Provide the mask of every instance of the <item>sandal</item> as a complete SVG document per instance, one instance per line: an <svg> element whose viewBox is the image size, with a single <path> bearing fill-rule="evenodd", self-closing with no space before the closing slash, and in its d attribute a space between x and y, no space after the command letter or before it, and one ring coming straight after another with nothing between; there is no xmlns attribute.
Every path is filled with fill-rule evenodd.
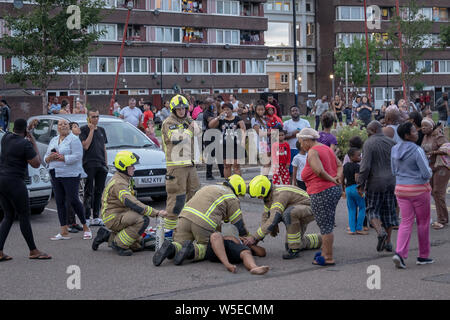
<svg viewBox="0 0 450 320"><path fill-rule="evenodd" d="M9 256L5 254L4 255L0 257L0 262L8 261L12 260L12 257Z"/></svg>
<svg viewBox="0 0 450 320"><path fill-rule="evenodd" d="M69 240L72 238L70 237L61 235L59 232L57 235L51 238L51 240L55 241L60 240Z"/></svg>
<svg viewBox="0 0 450 320"><path fill-rule="evenodd" d="M53 258L49 255L45 253L42 252L38 254L33 256L29 256L29 259L44 260L52 259Z"/></svg>
<svg viewBox="0 0 450 320"><path fill-rule="evenodd" d="M438 222L433 222L432 227L433 229L438 230L442 229L446 226Z"/></svg>
<svg viewBox="0 0 450 320"><path fill-rule="evenodd" d="M355 235L358 233L356 232L347 231L347 234L350 235Z"/></svg>
<svg viewBox="0 0 450 320"><path fill-rule="evenodd" d="M83 240L91 240L92 238L92 232L90 231L86 231L85 233L84 231Z"/></svg>
<svg viewBox="0 0 450 320"><path fill-rule="evenodd" d="M335 262L326 262L324 257L320 255L319 255L315 257L313 262L312 263L313 265L324 266L334 266L335 264Z"/></svg>

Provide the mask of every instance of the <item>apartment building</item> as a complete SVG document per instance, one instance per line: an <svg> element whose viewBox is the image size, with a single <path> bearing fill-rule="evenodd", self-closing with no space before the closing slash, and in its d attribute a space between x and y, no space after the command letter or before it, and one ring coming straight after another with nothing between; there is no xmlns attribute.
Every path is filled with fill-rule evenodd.
<svg viewBox="0 0 450 320"><path fill-rule="evenodd" d="M265 16L268 20L268 29L265 36L266 45L269 49L267 64L267 72L269 79L269 90L276 92L295 92L294 65L294 47L293 8L293 1L289 0L267 0L264 10ZM316 85L315 80L316 39L315 34L315 0L296 0L296 32L298 92L315 92Z"/></svg>
<svg viewBox="0 0 450 320"><path fill-rule="evenodd" d="M365 39L364 18L364 10L363 1L357 0L325 0L320 2L320 10L316 11L318 44L317 76L318 90L319 95L332 94L332 81L329 76L333 73L334 58L333 54L336 48L342 43L347 47L357 38ZM433 21L431 34L427 36L428 40L426 45L428 49L417 67L425 72L417 81L424 83L424 91L432 91L436 99L445 91L450 92L450 48L439 49L439 35L441 26L448 25L450 12L450 0L429 0L417 2L421 8L419 13ZM384 102L403 92L402 83L400 77L401 70L400 63L385 51L380 51L379 54L383 57L379 64L378 79L372 85L372 95L377 108L381 107ZM376 5L381 8L381 28L377 30L369 30L369 37L384 38L391 19L396 13L395 6L396 0L367 0L367 6ZM343 92L343 79L335 79L335 91ZM400 6L405 5L408 0L400 0ZM359 88L360 91L367 88Z"/></svg>
<svg viewBox="0 0 450 320"><path fill-rule="evenodd" d="M221 0L134 0L128 27L123 56L124 60L119 71L118 93L132 95L161 94L161 81L163 94L171 94L179 87L183 93L198 94L210 94L226 92L265 92L268 87L268 78L266 74L266 62L268 50L264 43L264 33L267 29L267 20L264 16L264 0L247 0L243 1ZM105 30L105 34L98 40L99 46L89 59L88 65L81 66L80 73L87 76L87 94L112 95L127 14L126 0L108 0L104 10L105 18L95 28ZM84 76L81 85L79 72L61 74L61 78L52 84L49 93L53 95L78 95L80 87L85 88ZM8 89L16 87L5 83L2 75L14 67L21 68L20 56L10 59L0 58L0 89ZM13 0L0 0L0 34L7 33L2 16L13 10ZM25 8L32 4L25 4Z"/></svg>

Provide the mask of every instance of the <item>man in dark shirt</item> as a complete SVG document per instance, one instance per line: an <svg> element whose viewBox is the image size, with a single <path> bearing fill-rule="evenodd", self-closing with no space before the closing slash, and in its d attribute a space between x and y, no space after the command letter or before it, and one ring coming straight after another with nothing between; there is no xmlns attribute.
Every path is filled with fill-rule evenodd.
<svg viewBox="0 0 450 320"><path fill-rule="evenodd" d="M101 127L97 126L99 119L99 112L96 110L90 110L88 113L88 119L89 123L81 128L81 133L79 137L82 143L84 151L83 158L83 168L87 175L87 177L84 192L84 203L86 215L86 219L90 225L103 225L103 223L99 217L99 213L101 205L101 198L105 184L106 177L108 172L106 147L107 139L105 130ZM90 221L91 211L91 207L93 210L93 219Z"/></svg>
<svg viewBox="0 0 450 320"><path fill-rule="evenodd" d="M209 122L217 116L217 109L214 103L214 99L208 97L206 100L207 107L203 113L203 128L205 132L209 129ZM216 150L213 150L209 156L207 153L206 176L206 180L214 180L212 172L213 161L216 156ZM217 159L218 165L219 170L221 177L224 177L223 172L224 167L223 164L223 159ZM205 148L216 140L210 139L208 134L208 138L204 140L204 146ZM219 150L218 154L222 153Z"/></svg>
<svg viewBox="0 0 450 320"><path fill-rule="evenodd" d="M3 253L3 248L12 225L16 214L20 221L20 229L30 251L29 259L50 259L50 256L38 250L35 244L31 226L29 219L30 214L28 192L25 183L25 177L28 176L28 163L34 168L39 168L41 161L38 148L33 137L29 132L36 125L36 121L31 123L27 130L27 123L25 119L17 119L14 123L14 132L5 134L1 140L0 171L0 206L3 208L4 218L0 226L0 262L12 260L12 258Z"/></svg>
<svg viewBox="0 0 450 320"><path fill-rule="evenodd" d="M277 116L280 116L278 117L282 118L282 112L277 100L272 96L274 95L269 94L268 97L268 103L272 105L276 108Z"/></svg>
<svg viewBox="0 0 450 320"><path fill-rule="evenodd" d="M358 180L358 191L362 194L366 190L367 204L366 214L372 225L376 230L378 234L378 238L377 251L392 251L392 245L390 241L392 229L393 226L398 226L398 220L396 212L396 202L394 193L396 180L391 171L391 149L396 143L391 139L383 135L381 123L375 120L368 124L367 130L369 137L363 146L362 158Z"/></svg>
<svg viewBox="0 0 450 320"><path fill-rule="evenodd" d="M439 99L436 102L436 108L438 112L439 118L439 124L443 123L445 125L447 124L448 116L448 95L445 91L440 99L439 97Z"/></svg>

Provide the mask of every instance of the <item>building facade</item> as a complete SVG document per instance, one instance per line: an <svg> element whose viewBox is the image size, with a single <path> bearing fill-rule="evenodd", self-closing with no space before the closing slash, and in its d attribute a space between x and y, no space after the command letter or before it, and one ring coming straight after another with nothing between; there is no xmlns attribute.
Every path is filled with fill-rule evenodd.
<svg viewBox="0 0 450 320"><path fill-rule="evenodd" d="M316 71L318 87L318 95L331 95L333 83L329 76L333 74L334 54L337 47L342 43L347 47L357 38L365 39L364 14L364 5L362 0L325 0L320 2L320 10L316 10L318 44L317 51L317 66ZM427 48L429 48L418 63L418 68L425 71L417 81L424 84L423 91L429 91L435 99L439 98L444 91L450 92L450 48L443 49L439 47L439 35L441 26L448 25L450 13L450 0L430 0L426 1L418 0L419 12L433 22L431 34L428 35ZM372 96L374 100L375 107L380 108L384 102L396 97L403 96L400 61L396 61L387 51L379 51L382 58L379 64L378 73L378 78L372 85ZM376 5L380 7L381 15L381 28L369 31L369 36L382 38L389 28L391 17L396 14L395 6L396 0L367 0L367 6ZM344 80L335 78L335 92L343 95L344 85ZM408 0L399 0L400 6L408 4ZM365 91L367 88L357 88L358 91Z"/></svg>
<svg viewBox="0 0 450 320"><path fill-rule="evenodd" d="M293 14L293 1L289 0L268 0L265 4L265 15L268 20L268 28L265 38L269 51L267 63L267 72L269 79L269 90L276 92L295 92L294 65L294 41ZM315 92L315 64L316 54L315 50L316 46L315 27L315 0L296 0L296 32L298 92Z"/></svg>
<svg viewBox="0 0 450 320"><path fill-rule="evenodd" d="M265 92L268 87L268 78L266 74L266 61L268 50L264 43L264 33L267 29L267 20L264 16L264 0L233 1L229 0L134 0L127 31L127 38L123 55L124 59L119 72L118 87L117 94L139 95L160 94L162 85L163 94L173 94L178 87L183 93L198 94L210 94L226 92ZM85 78L87 74L87 94L112 95L127 13L126 0L107 0L102 23L94 27L106 31L99 41L101 45L89 59L89 64L81 67L81 72L62 74L59 80L51 84L50 95L78 95L85 87ZM10 89L18 86L4 83L3 75L14 67L21 68L20 57L10 59L0 58L0 89ZM0 34L8 33L1 16L13 11L13 0L0 0Z"/></svg>

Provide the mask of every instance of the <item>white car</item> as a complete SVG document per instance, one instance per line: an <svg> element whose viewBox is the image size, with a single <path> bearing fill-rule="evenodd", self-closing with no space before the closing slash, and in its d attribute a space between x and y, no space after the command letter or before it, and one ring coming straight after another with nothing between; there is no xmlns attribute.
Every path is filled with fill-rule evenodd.
<svg viewBox="0 0 450 320"><path fill-rule="evenodd" d="M151 197L155 201L165 200L167 196L165 185L166 165L164 152L159 148L141 131L129 123L112 116L101 115L99 119L99 126L104 127L108 141L106 145L108 166L109 171L106 184L116 171L113 165L114 158L117 153L122 150L127 150L136 153L140 158L140 162L136 167L134 178L137 197L141 200ZM40 149L41 156L44 156L48 145L51 139L57 135L57 123L59 119L64 119L70 122L76 122L81 127L87 124L87 120L86 115L80 114L60 114L56 115L47 115L35 116L28 119L28 124L35 119L39 119L39 123L32 133L36 140L44 145L44 148Z"/></svg>
<svg viewBox="0 0 450 320"><path fill-rule="evenodd" d="M47 169L41 165L39 168L34 168L28 165L28 176L25 180L28 191L31 213L34 214L38 214L42 213L49 202L51 198L52 192L52 188L49 174ZM0 131L0 142L6 132ZM0 206L0 222L3 218L3 212ZM1 152L1 144L0 146L0 154Z"/></svg>

